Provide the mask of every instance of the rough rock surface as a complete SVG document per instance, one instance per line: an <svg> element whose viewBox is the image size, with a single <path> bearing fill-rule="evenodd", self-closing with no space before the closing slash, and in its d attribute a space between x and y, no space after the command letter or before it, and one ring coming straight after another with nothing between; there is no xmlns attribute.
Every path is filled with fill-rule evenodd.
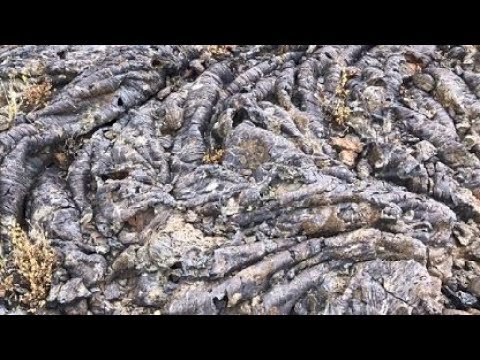
<svg viewBox="0 0 480 360"><path fill-rule="evenodd" d="M27 77L29 82L51 84L52 90L45 102L28 101L12 117L8 111L12 101L4 85L0 99L0 221L2 256L7 258L13 244L6 225L15 220L28 232L42 230L57 252L59 260L45 304L40 314L476 314L480 308L480 54L477 46L288 46L0 46L0 78L3 84ZM0 303L2 313L23 313L23 305L5 297Z"/></svg>

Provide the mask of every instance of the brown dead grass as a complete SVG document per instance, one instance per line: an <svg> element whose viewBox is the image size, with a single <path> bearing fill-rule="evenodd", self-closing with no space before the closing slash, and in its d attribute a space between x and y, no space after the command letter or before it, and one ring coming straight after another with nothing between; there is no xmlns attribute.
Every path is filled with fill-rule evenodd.
<svg viewBox="0 0 480 360"><path fill-rule="evenodd" d="M11 238L12 250L4 260L0 272L0 296L21 304L34 311L44 306L50 287L53 273L56 262L56 254L43 233L36 231L33 243L18 223L14 223L10 228L9 232Z"/></svg>
<svg viewBox="0 0 480 360"><path fill-rule="evenodd" d="M222 160L225 152L224 149L219 148L221 149L216 149L207 151L203 158L203 162L207 164L219 164Z"/></svg>
<svg viewBox="0 0 480 360"><path fill-rule="evenodd" d="M347 70L343 70L341 74L340 80L335 92L336 97L333 106L333 118L335 123L340 126L345 126L348 119L352 113L351 108L347 104L347 98L349 94L349 90L346 89L346 84L348 80L350 75Z"/></svg>
<svg viewBox="0 0 480 360"><path fill-rule="evenodd" d="M208 45L207 49L210 54L215 57L222 56L229 56L234 49L236 47L233 45Z"/></svg>
<svg viewBox="0 0 480 360"><path fill-rule="evenodd" d="M52 87L51 83L47 82L36 84L32 84L26 87L24 91L23 96L25 100L25 104L28 108L35 109L45 106L51 96L52 92Z"/></svg>

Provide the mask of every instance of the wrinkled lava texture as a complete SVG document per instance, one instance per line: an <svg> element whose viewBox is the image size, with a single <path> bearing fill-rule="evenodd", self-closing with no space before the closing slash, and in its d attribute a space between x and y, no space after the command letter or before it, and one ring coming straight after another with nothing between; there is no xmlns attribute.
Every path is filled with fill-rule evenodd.
<svg viewBox="0 0 480 360"><path fill-rule="evenodd" d="M34 228L43 231L59 257L45 306L36 313L46 314L480 314L480 47L463 46L292 46L0 46L0 78L4 84L27 73L30 81L52 83L52 94L45 103L19 113L9 122L7 111L0 112L0 221L3 258L13 250L7 224L16 220L29 235ZM0 313L27 313L22 304L0 298ZM8 108L7 95L0 95L0 107Z"/></svg>

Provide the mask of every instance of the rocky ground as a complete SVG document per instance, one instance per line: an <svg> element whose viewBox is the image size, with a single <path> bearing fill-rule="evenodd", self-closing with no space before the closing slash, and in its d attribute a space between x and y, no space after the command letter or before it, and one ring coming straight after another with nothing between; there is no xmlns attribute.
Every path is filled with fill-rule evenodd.
<svg viewBox="0 0 480 360"><path fill-rule="evenodd" d="M480 47L474 46L0 46L0 314L480 314Z"/></svg>

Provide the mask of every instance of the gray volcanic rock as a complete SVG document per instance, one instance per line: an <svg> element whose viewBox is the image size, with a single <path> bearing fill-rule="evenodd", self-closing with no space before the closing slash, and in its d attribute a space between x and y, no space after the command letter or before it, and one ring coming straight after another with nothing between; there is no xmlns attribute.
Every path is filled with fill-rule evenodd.
<svg viewBox="0 0 480 360"><path fill-rule="evenodd" d="M7 224L18 222L31 238L40 231L59 255L43 313L88 314L471 314L480 309L480 98L479 48L475 46L330 46L41 46L0 46L0 224L2 257L8 259L15 245ZM1 292L0 313L24 313L28 306ZM26 285L18 282L17 293Z"/></svg>

